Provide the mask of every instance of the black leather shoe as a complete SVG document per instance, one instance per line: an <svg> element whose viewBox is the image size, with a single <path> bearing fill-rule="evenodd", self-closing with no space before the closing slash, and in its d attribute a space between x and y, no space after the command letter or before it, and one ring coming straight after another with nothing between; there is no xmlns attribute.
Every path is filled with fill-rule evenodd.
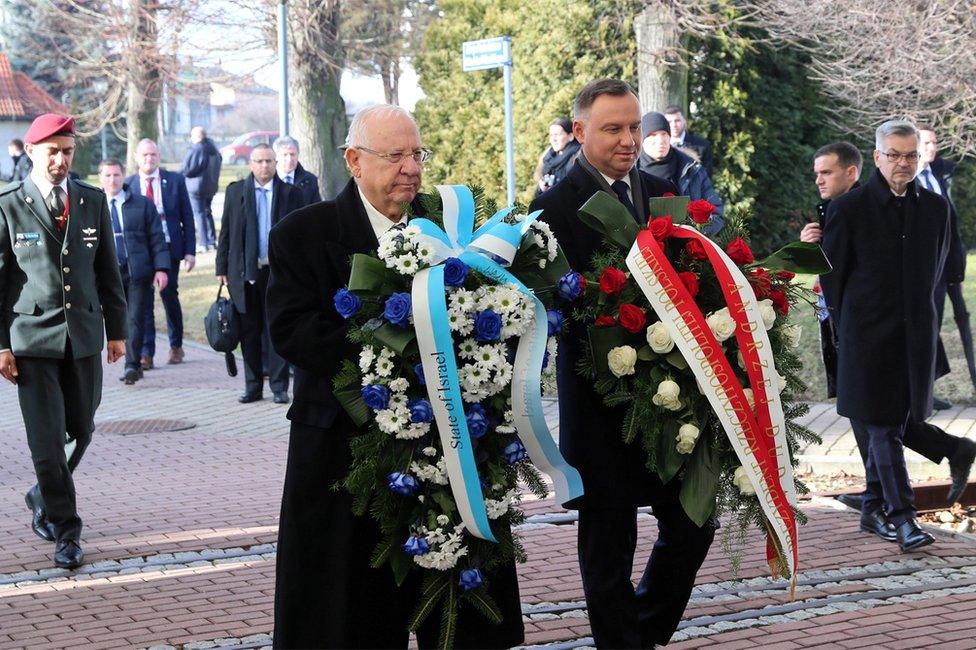
<svg viewBox="0 0 976 650"><path fill-rule="evenodd" d="M962 496L968 483L970 472L976 456L976 442L966 438L960 438L958 448L949 461L950 475L952 482L947 498L949 504L956 503Z"/></svg>
<svg viewBox="0 0 976 650"><path fill-rule="evenodd" d="M861 494L842 494L837 496L836 499L841 503L855 510L860 511L862 510L863 500L863 493Z"/></svg>
<svg viewBox="0 0 976 650"><path fill-rule="evenodd" d="M124 381L125 385L133 385L140 379L142 375L142 371L134 368L127 368L124 373L120 380Z"/></svg>
<svg viewBox="0 0 976 650"><path fill-rule="evenodd" d="M900 547L903 552L911 551L931 544L935 541L932 535L922 530L915 519L910 519L897 527L897 540Z"/></svg>
<svg viewBox="0 0 976 650"><path fill-rule="evenodd" d="M32 491L29 491L25 496L25 501L28 508L32 513L31 530L39 537L47 541L51 542L55 541L55 536L46 518L46 514L41 506L34 498Z"/></svg>
<svg viewBox="0 0 976 650"><path fill-rule="evenodd" d="M79 567L82 563L84 558L84 554L78 541L74 540L61 540L57 542L54 557L54 565L59 568L74 569Z"/></svg>
<svg viewBox="0 0 976 650"><path fill-rule="evenodd" d="M254 402L259 401L263 399L263 395L260 393L252 393L244 392L238 399L239 403L245 404Z"/></svg>
<svg viewBox="0 0 976 650"><path fill-rule="evenodd" d="M273 402L276 404L286 404L289 402L289 398L287 392L281 391L274 393Z"/></svg>
<svg viewBox="0 0 976 650"><path fill-rule="evenodd" d="M898 535L894 527L880 510L868 513L862 513L860 520L860 529L865 532L873 533L885 541L893 542L898 541Z"/></svg>
<svg viewBox="0 0 976 650"><path fill-rule="evenodd" d="M953 404L947 400L942 399L937 397L933 397L933 410L945 410L953 408Z"/></svg>

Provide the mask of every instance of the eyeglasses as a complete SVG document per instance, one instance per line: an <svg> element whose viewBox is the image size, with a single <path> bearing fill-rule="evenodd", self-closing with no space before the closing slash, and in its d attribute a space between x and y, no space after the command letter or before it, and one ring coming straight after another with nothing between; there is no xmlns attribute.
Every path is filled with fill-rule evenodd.
<svg viewBox="0 0 976 650"><path fill-rule="evenodd" d="M423 164L429 161L434 153L431 150L423 148L408 153L404 152L383 153L361 146L352 147L380 158L384 159L393 164L400 164L406 157L410 157L419 164Z"/></svg>
<svg viewBox="0 0 976 650"><path fill-rule="evenodd" d="M908 163L914 164L919 161L919 156L918 152L903 153L895 152L879 152L886 157L889 162L895 163L901 160L903 160Z"/></svg>

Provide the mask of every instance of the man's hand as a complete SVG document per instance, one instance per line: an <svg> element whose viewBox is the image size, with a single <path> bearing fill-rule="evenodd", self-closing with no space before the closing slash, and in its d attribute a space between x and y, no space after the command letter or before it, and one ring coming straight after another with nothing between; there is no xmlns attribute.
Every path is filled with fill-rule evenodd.
<svg viewBox="0 0 976 650"><path fill-rule="evenodd" d="M18 372L14 355L11 351L7 350L0 353L0 376L7 380L13 384L17 383Z"/></svg>
<svg viewBox="0 0 976 650"><path fill-rule="evenodd" d="M168 276L167 272L163 271L157 271L154 276L153 284L156 286L159 291L161 291L165 289L168 283Z"/></svg>
<svg viewBox="0 0 976 650"><path fill-rule="evenodd" d="M801 231L800 236L800 241L806 243L819 243L822 237L822 233L819 223L813 222L805 225Z"/></svg>
<svg viewBox="0 0 976 650"><path fill-rule="evenodd" d="M195 255L187 254L184 258L183 262L184 264L184 271L188 272L192 271L195 266Z"/></svg>
<svg viewBox="0 0 976 650"><path fill-rule="evenodd" d="M223 275L217 275L216 277L220 284L223 285L228 285L228 281L227 276Z"/></svg>
<svg viewBox="0 0 976 650"><path fill-rule="evenodd" d="M116 340L107 342L107 360L110 364L114 363L119 359L125 357L126 345L125 340Z"/></svg>

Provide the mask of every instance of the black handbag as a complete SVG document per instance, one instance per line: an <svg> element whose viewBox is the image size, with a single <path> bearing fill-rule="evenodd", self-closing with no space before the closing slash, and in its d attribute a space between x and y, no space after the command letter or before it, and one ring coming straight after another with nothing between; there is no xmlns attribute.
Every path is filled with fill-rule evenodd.
<svg viewBox="0 0 976 650"><path fill-rule="evenodd" d="M221 295L225 285L221 284L215 301L211 306L205 318L205 331L208 342L215 351L229 353L234 351L240 343L240 327L237 314L230 299Z"/></svg>

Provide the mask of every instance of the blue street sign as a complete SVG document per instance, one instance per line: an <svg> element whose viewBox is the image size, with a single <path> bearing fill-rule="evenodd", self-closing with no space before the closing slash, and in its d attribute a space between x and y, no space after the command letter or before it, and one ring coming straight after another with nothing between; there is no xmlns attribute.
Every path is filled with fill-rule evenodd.
<svg viewBox="0 0 976 650"><path fill-rule="evenodd" d="M489 69L510 65L511 61L510 36L504 36L495 38L464 42L462 46L462 68L464 72L471 71Z"/></svg>

